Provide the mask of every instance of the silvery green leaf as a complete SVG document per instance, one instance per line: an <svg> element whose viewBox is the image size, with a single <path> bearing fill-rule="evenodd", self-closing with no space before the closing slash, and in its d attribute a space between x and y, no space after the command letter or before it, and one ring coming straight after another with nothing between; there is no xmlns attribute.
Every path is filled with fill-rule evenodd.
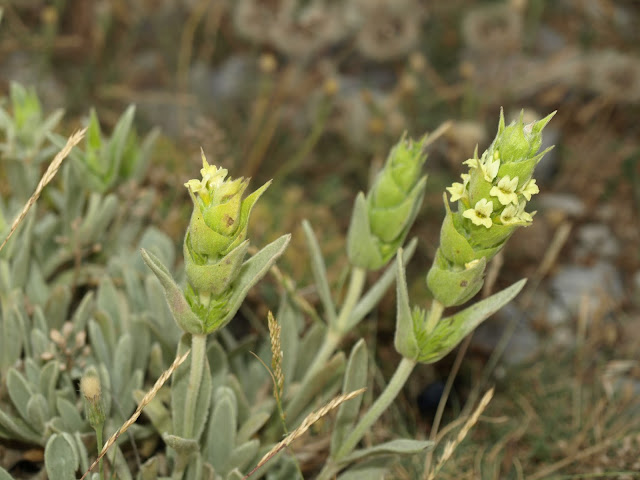
<svg viewBox="0 0 640 480"><path fill-rule="evenodd" d="M132 268L123 261L118 261L118 265L121 269L122 275L124 282L125 290L129 304L133 312L141 312L145 310L146 306L146 295L145 297L143 286L139 279L139 272Z"/></svg>
<svg viewBox="0 0 640 480"><path fill-rule="evenodd" d="M425 363L432 363L442 358L454 348L472 331L481 323L513 299L519 293L526 283L526 279L522 279L509 287L451 316L440 320L431 334L425 338L424 342L420 346L420 354L418 361Z"/></svg>
<svg viewBox="0 0 640 480"><path fill-rule="evenodd" d="M107 227L114 220L119 205L117 197L113 194L109 194L104 197L96 193L92 193L89 199L87 210L82 222L78 228L77 234L77 238L81 239L83 245L89 245L100 240L105 235Z"/></svg>
<svg viewBox="0 0 640 480"><path fill-rule="evenodd" d="M404 455L415 454L423 452L434 447L435 443L431 441L406 439L398 439L387 442L372 447L356 450L339 461L340 465L347 465L353 462L369 457L388 455Z"/></svg>
<svg viewBox="0 0 640 480"><path fill-rule="evenodd" d="M383 266L385 262L380 252L374 236L371 231L369 221L368 208L364 193L360 192L356 198L347 236L347 251L350 262L354 265L370 270L375 270Z"/></svg>
<svg viewBox="0 0 640 480"><path fill-rule="evenodd" d="M162 348L158 342L154 342L151 348L149 353L148 376L151 378L159 378L161 374L166 370L166 366L163 360L163 355Z"/></svg>
<svg viewBox="0 0 640 480"><path fill-rule="evenodd" d="M149 226L143 233L139 243L139 248L152 252L160 260L163 265L173 265L175 262L175 250L173 240L167 236L168 235L153 226ZM145 266L141 263L135 265L139 266L140 271L146 271L141 267Z"/></svg>
<svg viewBox="0 0 640 480"><path fill-rule="evenodd" d="M90 289L84 296L75 310L71 320L74 328L75 333L85 330L87 323L93 312L95 307L93 299L95 293Z"/></svg>
<svg viewBox="0 0 640 480"><path fill-rule="evenodd" d="M305 374L310 367L315 356L323 342L326 330L326 327L323 323L317 322L311 326L309 330L300 342L300 346L298 351L295 374L292 380L295 381L299 380L304 377Z"/></svg>
<svg viewBox="0 0 640 480"><path fill-rule="evenodd" d="M176 283L168 270L156 256L152 252L142 249L141 254L145 262L156 276L162 285L165 291L166 300L176 322L186 332L196 334L202 334L204 326L199 318L194 314L184 296L183 292Z"/></svg>
<svg viewBox="0 0 640 480"><path fill-rule="evenodd" d="M243 480L245 477L245 475L241 473L241 471L237 469L234 469L227 474L226 480ZM4 480L1 477L0 480Z"/></svg>
<svg viewBox="0 0 640 480"><path fill-rule="evenodd" d="M45 466L49 478L59 480L76 480L75 472L79 469L79 460L78 455L74 447L70 442L67 437L61 434L53 434L47 442L45 449Z"/></svg>
<svg viewBox="0 0 640 480"><path fill-rule="evenodd" d="M112 450L110 456L111 459L115 453L114 472L114 478L117 478L119 480L132 480L132 476L127 462L119 446L117 444L112 447L113 452Z"/></svg>
<svg viewBox="0 0 640 480"><path fill-rule="evenodd" d="M237 409L235 396L232 390L227 387L219 387L215 392L213 404L213 409L209 424L205 445L203 452L204 458L213 465L216 471L224 476L225 468L230 455L235 446L237 426Z"/></svg>
<svg viewBox="0 0 640 480"><path fill-rule="evenodd" d="M173 350L182 333L180 329L174 320L165 297L163 288L159 280L154 275L150 275L145 278L145 290L147 297L147 307L149 312L151 321L147 323L152 331L162 343L167 358L171 358L174 352Z"/></svg>
<svg viewBox="0 0 640 480"><path fill-rule="evenodd" d="M94 374L97 374L100 379L101 385L103 391L111 393L112 391L111 378L108 371L107 367L105 363L98 364L97 371L94 366L90 366L86 369L90 371ZM103 406L105 411L105 415L106 415L108 419L111 412L112 396L111 394L107 394L102 396L103 402ZM93 340L92 345L93 347Z"/></svg>
<svg viewBox="0 0 640 480"><path fill-rule="evenodd" d="M11 438L24 441L35 444L40 445L43 441L40 435L35 432L20 418L7 414L4 410L0 409L0 429L11 434Z"/></svg>
<svg viewBox="0 0 640 480"><path fill-rule="evenodd" d="M144 415L148 417L154 427L160 434L172 432L172 425L169 410L164 405L160 399L156 396L147 404L143 410ZM135 390L133 394L135 401L139 404L147 392L140 390Z"/></svg>
<svg viewBox="0 0 640 480"><path fill-rule="evenodd" d="M268 480L304 480L299 467L297 460L287 455L283 455L279 457L276 468L270 468L269 464L264 465L269 469L266 478Z"/></svg>
<svg viewBox="0 0 640 480"><path fill-rule="evenodd" d="M389 471L389 458L372 458L349 468L337 477L338 480L384 480Z"/></svg>
<svg viewBox="0 0 640 480"><path fill-rule="evenodd" d="M89 337L93 352L98 360L100 362L105 365L111 365L111 355L100 326L94 319L90 319L88 323L88 329ZM101 312L96 312L97 314Z"/></svg>
<svg viewBox="0 0 640 480"><path fill-rule="evenodd" d="M132 165L127 165L130 171L128 177L140 182L148 170L148 162L151 156L156 139L160 136L160 129L154 128L146 135L136 155L137 162Z"/></svg>
<svg viewBox="0 0 640 480"><path fill-rule="evenodd" d="M172 448L181 455L188 455L197 452L199 449L199 445L197 441L193 439L181 438L183 437L164 433L162 437L165 443L171 448Z"/></svg>
<svg viewBox="0 0 640 480"><path fill-rule="evenodd" d="M57 410L64 423L66 432L74 432L78 431L81 432L86 430L86 424L83 420L78 410L75 405L64 398L59 397L56 403Z"/></svg>
<svg viewBox="0 0 640 480"><path fill-rule="evenodd" d="M31 265L29 271L29 276L25 290L27 295L31 301L40 305L44 305L49 297L51 288L47 283L43 271L43 267L41 267L35 259L32 259Z"/></svg>
<svg viewBox="0 0 640 480"><path fill-rule="evenodd" d="M30 334L30 341L32 352L34 357L39 358L43 354L48 351L51 343L45 333L41 330L37 329L33 329Z"/></svg>
<svg viewBox="0 0 640 480"><path fill-rule="evenodd" d="M397 265L390 265L382 276L378 280L362 297L353 310L349 318L349 322L345 330L349 331L363 319L368 313L372 311L389 288L396 277ZM413 238L403 250L403 263L407 264L415 252L418 242L417 238Z"/></svg>
<svg viewBox="0 0 640 480"><path fill-rule="evenodd" d="M120 407L124 413L127 418L134 409L135 405L135 401L131 393L136 390L142 388L144 379L143 370L135 369L124 386L122 395L120 399Z"/></svg>
<svg viewBox="0 0 640 480"><path fill-rule="evenodd" d="M211 369L212 383L215 385L219 385L223 383L227 376L229 369L227 354L222 346L215 339L209 343L207 350L207 356Z"/></svg>
<svg viewBox="0 0 640 480"><path fill-rule="evenodd" d="M130 335L127 333L120 337L116 346L113 357L113 368L111 373L113 392L118 398L122 398L126 394L123 387L132 371L133 359L133 341Z"/></svg>
<svg viewBox="0 0 640 480"><path fill-rule="evenodd" d="M135 112L135 106L131 104L120 118L115 126L107 146L106 159L108 166L107 175L105 179L107 186L111 186L117 179L127 140L131 131L132 123Z"/></svg>
<svg viewBox="0 0 640 480"><path fill-rule="evenodd" d="M242 424L238 430L237 435L237 443L243 443L247 441L265 425L268 420L271 416L269 412L259 411L250 415L248 419Z"/></svg>
<svg viewBox="0 0 640 480"><path fill-rule="evenodd" d="M241 444L234 448L227 460L224 470L226 472L235 469L242 471L246 470L248 466L250 466L256 457L260 446L260 441L257 439L253 439Z"/></svg>
<svg viewBox="0 0 640 480"><path fill-rule="evenodd" d="M45 334L49 334L49 329L45 315L43 310L40 305L36 305L33 312L32 319L32 323L33 327L38 329Z"/></svg>
<svg viewBox="0 0 640 480"><path fill-rule="evenodd" d="M39 384L40 392L44 395L48 402L48 407L50 412L56 411L56 399L55 394L56 386L60 372L60 364L54 360L48 362L42 367Z"/></svg>
<svg viewBox="0 0 640 480"><path fill-rule="evenodd" d="M343 382L342 393L346 394L367 386L368 364L368 353L364 339L360 339L352 349L347 364ZM333 430L331 441L331 452L337 452L340 448L344 440L351 430L357 418L362 400L362 396L360 395L355 398L340 405Z"/></svg>
<svg viewBox="0 0 640 480"><path fill-rule="evenodd" d="M249 291L266 273L282 254L288 245L292 235L288 234L282 236L278 239L264 247L243 264L239 273L232 287L232 294L227 307L227 313L220 323L219 328L225 325L234 317Z"/></svg>
<svg viewBox="0 0 640 480"><path fill-rule="evenodd" d="M281 327L280 339L282 354L282 370L285 380L284 385L285 393L288 389L288 387L292 380L294 371L295 371L299 345L298 328L298 320L297 316L301 315L292 305L287 295L283 294L280 303L280 307L275 318Z"/></svg>
<svg viewBox="0 0 640 480"><path fill-rule="evenodd" d="M411 359L416 359L420 353L414 326L413 318L407 288L405 274L405 270L402 259L402 250L400 249L396 259L396 264L397 272L396 276L397 298L397 316L394 343L396 350L405 357Z"/></svg>
<svg viewBox="0 0 640 480"><path fill-rule="evenodd" d="M28 416L29 422L34 430L44 433L46 421L50 418L50 412L45 397L38 392L29 399L26 405L26 409Z"/></svg>
<svg viewBox="0 0 640 480"><path fill-rule="evenodd" d="M26 357L24 361L24 370L26 379L28 383L34 386L39 385L40 381L40 367L36 363L33 358Z"/></svg>
<svg viewBox="0 0 640 480"><path fill-rule="evenodd" d="M68 312L72 296L70 288L65 285L57 285L52 289L44 310L45 316L46 316L49 328L60 330L65 321L68 319Z"/></svg>
<svg viewBox="0 0 640 480"><path fill-rule="evenodd" d="M85 473L89 467L88 454L87 449L80 433L81 432L76 432L72 435L75 441L75 447L78 453L80 462L80 470Z"/></svg>
<svg viewBox="0 0 640 480"><path fill-rule="evenodd" d="M158 480L158 457L154 456L143 463L138 474L137 480Z"/></svg>
<svg viewBox="0 0 640 480"><path fill-rule="evenodd" d="M31 248L32 240L32 235L35 216L35 210L29 213L23 222L24 225L20 234L20 247L12 257L11 268L11 280L14 288L22 288L26 285L29 271L30 260L32 256Z"/></svg>
<svg viewBox="0 0 640 480"><path fill-rule="evenodd" d="M4 298L5 292L9 292L12 288L10 269L9 263L6 259L0 258L0 288L1 296L0 298ZM2 252L4 253L8 251L8 247L15 237L13 237Z"/></svg>
<svg viewBox="0 0 640 480"><path fill-rule="evenodd" d="M149 328L142 318L141 315L135 315L131 320L129 330L132 338L135 339L135 347L133 351L133 356L132 369L146 370L148 365L151 345L151 336Z"/></svg>
<svg viewBox="0 0 640 480"><path fill-rule="evenodd" d="M325 367L319 371L310 379L308 384L297 390L296 394L291 401L285 408L285 414L288 421L295 421L298 417L309 405L313 403L313 399L326 391L326 387L337 377L340 377L344 372L346 360L343 352L338 352L326 363Z"/></svg>
<svg viewBox="0 0 640 480"><path fill-rule="evenodd" d="M8 393L14 406L18 411L24 420L29 421L29 415L27 409L27 404L30 397L35 393L31 385L27 381L21 373L14 368L10 368L7 373L6 382Z"/></svg>
<svg viewBox="0 0 640 480"><path fill-rule="evenodd" d="M302 224L306 239L311 259L312 274L314 278L314 282L318 292L327 320L330 325L336 322L337 317L335 307L328 282L325 264L320 247L314 232L309 222L305 219Z"/></svg>
<svg viewBox="0 0 640 480"><path fill-rule="evenodd" d="M17 307L12 306L6 311L3 307L0 332L2 335L0 339L2 343L2 350L0 353L0 372L4 370L15 363L20 357L22 351L23 339L20 331L20 327L22 314Z"/></svg>
<svg viewBox="0 0 640 480"><path fill-rule="evenodd" d="M237 377L233 374L229 374L226 378L225 385L233 391L236 399L237 413L237 420L238 424L242 423L250 416L250 405L245 393Z"/></svg>
<svg viewBox="0 0 640 480"><path fill-rule="evenodd" d="M96 302L96 310L104 312L110 317L108 321L110 325L113 325L120 320L121 313L118 307L120 303L120 297L116 288L110 276L103 276L97 291ZM110 338L105 334L108 338L108 342L115 345L116 337Z"/></svg>
<svg viewBox="0 0 640 480"><path fill-rule="evenodd" d="M173 427L172 432L177 435L183 435L185 423L184 418L186 395L192 358L190 354L185 361L177 368L172 377L171 392L171 407ZM194 425L194 438L199 439L205 427L208 414L211 403L212 387L209 363L205 355L201 384L196 403ZM178 346L177 355L184 355L191 345L191 335L184 333Z"/></svg>
<svg viewBox="0 0 640 480"><path fill-rule="evenodd" d="M4 468L0 467L0 480L15 480ZM240 479L242 478L241 476ZM1 10L0 12L1 14Z"/></svg>

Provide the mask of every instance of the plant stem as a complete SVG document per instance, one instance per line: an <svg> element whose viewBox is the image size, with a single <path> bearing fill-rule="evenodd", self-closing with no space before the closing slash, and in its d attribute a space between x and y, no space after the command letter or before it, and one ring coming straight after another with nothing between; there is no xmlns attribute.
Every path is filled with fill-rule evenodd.
<svg viewBox="0 0 640 480"><path fill-rule="evenodd" d="M441 318L445 307L442 303L435 299L433 301L427 317L425 326L425 330L428 334L432 332Z"/></svg>
<svg viewBox="0 0 640 480"><path fill-rule="evenodd" d="M363 436L378 419L395 399L400 392L416 364L415 360L403 358L385 389L347 437L338 452L333 456L335 460L339 461L351 453Z"/></svg>
<svg viewBox="0 0 640 480"><path fill-rule="evenodd" d="M186 394L185 405L184 427L183 434L184 438L193 438L195 427L195 412L197 400L202 380L206 350L206 335L197 335L193 334L192 338L190 371Z"/></svg>
<svg viewBox="0 0 640 480"><path fill-rule="evenodd" d="M330 325L326 333L323 344L317 353L310 367L304 376L303 383L310 380L319 370L323 368L344 336L350 328L348 320L354 308L361 296L366 278L366 270L359 267L354 267L351 273L350 282L341 310L336 320L335 325Z"/></svg>
<svg viewBox="0 0 640 480"><path fill-rule="evenodd" d="M96 433L97 445L98 454L99 456L103 447L103 422L102 424L96 425L95 429ZM99 464L99 478L104 480L103 461L100 457Z"/></svg>

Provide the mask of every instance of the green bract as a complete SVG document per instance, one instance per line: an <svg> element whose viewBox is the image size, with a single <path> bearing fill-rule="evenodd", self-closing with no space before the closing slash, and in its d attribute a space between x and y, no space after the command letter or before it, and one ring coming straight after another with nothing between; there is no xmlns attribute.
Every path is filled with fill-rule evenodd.
<svg viewBox="0 0 640 480"><path fill-rule="evenodd" d="M234 180L226 179L227 170L208 164L202 153L203 166L201 170L202 180L193 179L185 184L194 203L194 208L183 246L187 279L192 289L201 296L210 294L216 296L222 294L236 277L249 247L246 239L249 217L254 204L272 182L268 182L243 200L243 195L250 180L242 178Z"/></svg>
<svg viewBox="0 0 640 480"><path fill-rule="evenodd" d="M427 157L422 152L426 136L420 142L414 142L403 138L391 151L384 168L377 176L373 185L367 196L361 192L356 199L347 239L347 248L350 261L353 265L370 270L377 270L386 264L404 242L424 197L427 175L421 176L421 169Z"/></svg>
<svg viewBox="0 0 640 480"><path fill-rule="evenodd" d="M227 179L227 170L208 164L203 152L202 180L193 179L185 184L195 205L184 240L183 249L187 284L184 291L179 287L165 266L150 252L143 251L143 258L160 281L165 291L168 303L175 320L184 331L196 335L212 333L228 323L240 306L249 290L265 274L268 269L284 251L289 241L289 235L284 235L264 248L245 262L249 242L246 238L249 218L253 205L272 182L267 182L257 190L243 199L249 180L241 178L235 180Z"/></svg>
<svg viewBox="0 0 640 480"><path fill-rule="evenodd" d="M531 225L533 214L526 212L525 208L532 195L539 191L533 176L534 168L548 150L538 153L542 140L542 130L551 119L555 112L539 121L525 125L521 118L506 127L502 111L497 135L490 147L479 158L476 150L473 157L464 163L470 167L468 173L462 174L462 183L457 182L447 189L451 195L450 201L457 201L457 211L452 211L445 196L446 216L441 229L440 245L433 264L427 276L427 283L435 298L447 307L462 304L471 298L482 286L485 265L500 249L518 227Z"/></svg>

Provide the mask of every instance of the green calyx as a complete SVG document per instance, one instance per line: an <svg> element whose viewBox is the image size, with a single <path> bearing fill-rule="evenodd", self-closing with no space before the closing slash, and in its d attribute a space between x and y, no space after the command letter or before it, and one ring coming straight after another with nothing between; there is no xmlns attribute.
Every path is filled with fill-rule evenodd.
<svg viewBox="0 0 640 480"><path fill-rule="evenodd" d="M403 137L391 151L383 170L378 174L370 191L366 197L362 194L357 196L347 238L347 250L351 264L371 270L377 270L386 264L404 242L420 208L425 191L427 176L421 176L421 169L427 157L422 152L426 137L416 143Z"/></svg>
<svg viewBox="0 0 640 480"><path fill-rule="evenodd" d="M241 178L234 180L226 179L227 170L208 164L203 154L202 180L190 180L186 185L194 203L194 207L190 223L184 240L183 251L185 259L185 269L188 281L196 292L219 295L224 292L237 276L248 249L247 233L250 214L255 203L269 186L269 181L244 199L242 197L249 183L247 179Z"/></svg>
<svg viewBox="0 0 640 480"><path fill-rule="evenodd" d="M253 206L271 183L268 182L245 198L241 198L248 186L248 180L241 178L234 180L226 179L227 171L208 164L203 154L202 180L191 180L185 184L195 205L183 244L186 280L185 289L180 288L165 265L153 253L143 249L142 257L161 283L170 309L176 322L183 331L195 335L210 334L223 327L231 320L240 307L250 288L258 282L282 254L289 243L290 235L285 235L266 246L246 260L250 241L246 239L249 219Z"/></svg>
<svg viewBox="0 0 640 480"><path fill-rule="evenodd" d="M542 140L542 130L553 116L555 112L539 121L524 125L522 118L505 127L503 112L501 112L497 136L490 147L479 157L476 149L473 157L464 163L469 166L468 172L462 175L462 181L447 188L452 202L457 202L457 211L452 211L445 195L444 199L446 216L441 229L440 246L432 267L427 276L427 283L435 298L446 306L458 305L467 301L482 287L482 271L478 277L478 262L484 258L484 264L497 254L518 227L531 225L534 213L526 212L526 204L539 190L533 177L534 168L548 150L538 153Z"/></svg>
<svg viewBox="0 0 640 480"><path fill-rule="evenodd" d="M516 296L522 289L526 281L522 280L503 290L448 317L442 318L442 305L432 304L430 312L416 307L411 308L407 288L405 271L401 255L398 254L396 262L397 314L394 344L396 350L406 358L423 363L433 363L441 359L455 348L472 330ZM470 282L471 290L481 287L482 281L476 281L487 264L483 257L457 278ZM468 280L462 277L468 273ZM462 293L464 289L459 289L458 294ZM441 256L435 263L442 261ZM451 285L454 291L456 285Z"/></svg>

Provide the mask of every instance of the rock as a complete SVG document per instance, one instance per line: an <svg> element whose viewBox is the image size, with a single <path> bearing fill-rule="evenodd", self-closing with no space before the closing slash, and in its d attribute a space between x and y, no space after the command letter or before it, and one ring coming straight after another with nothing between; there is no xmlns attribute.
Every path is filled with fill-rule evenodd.
<svg viewBox="0 0 640 480"><path fill-rule="evenodd" d="M517 326L502 356L502 363L509 365L516 365L534 356L539 350L541 342L537 334L532 328L526 314L516 305L512 303L507 305L493 316L479 326L475 331L472 341L474 348L492 352L500 340L504 331L511 321L518 321Z"/></svg>
<svg viewBox="0 0 640 480"><path fill-rule="evenodd" d="M607 262L601 261L590 267L586 267L574 265L561 266L551 280L551 287L557 300L562 306L566 307L572 316L578 314L583 296L587 297L589 312L599 311L605 313L610 311L622 298L624 294L622 280L620 274L613 265Z"/></svg>
<svg viewBox="0 0 640 480"><path fill-rule="evenodd" d="M615 260L620 253L620 246L618 241L614 234L608 226L604 224L587 224L580 227L577 233L577 238L578 244L574 253L577 260L580 261L594 257L604 260Z"/></svg>
<svg viewBox="0 0 640 480"><path fill-rule="evenodd" d="M546 193L536 196L536 205L541 209L549 211L557 211L563 214L567 217L575 219L583 217L586 212L586 207L582 200L574 195L568 194L550 193Z"/></svg>

